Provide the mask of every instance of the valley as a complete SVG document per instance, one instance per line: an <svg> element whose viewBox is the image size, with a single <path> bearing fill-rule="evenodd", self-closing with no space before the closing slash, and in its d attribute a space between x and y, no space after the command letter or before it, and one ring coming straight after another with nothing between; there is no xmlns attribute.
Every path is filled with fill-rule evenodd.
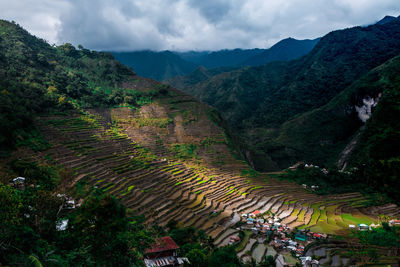
<svg viewBox="0 0 400 267"><path fill-rule="evenodd" d="M67 44L53 46L31 35L14 22L0 21L0 101L1 116L0 157L0 231L5 240L0 247L0 264L20 265L54 261L54 266L124 266L128 264L143 265L155 240L168 234L176 239L186 260L199 261L198 266L220 266L215 262L229 256L233 265L294 266L302 261L320 260L320 266L352 266L358 264L391 264L399 261L398 234L400 213L398 193L399 181L398 135L400 51L398 19L386 23L337 31L307 44L303 57L290 61L273 62L256 67L199 68L189 75L172 78L167 84L142 77L115 59L111 53L97 52ZM258 50L242 50L244 55L262 55ZM225 52L229 59L236 50ZM181 67L195 69L192 64ZM339 158L340 167L334 167Z"/></svg>
<svg viewBox="0 0 400 267"><path fill-rule="evenodd" d="M50 149L40 152L43 159L47 157L69 169L73 170L75 186L99 189L116 197L127 207L129 213L145 215L149 224L165 226L172 220L178 222L183 227L193 227L202 229L215 240L215 245L219 246L226 245L233 234L238 232L237 228L242 214L246 214L259 210L261 214L271 214L290 229L307 229L312 232L343 235L348 231L349 225L366 224L379 224L384 215L388 218L399 218L400 210L396 205L385 205L374 207L365 206L368 199L359 193L353 193L323 196L316 195L297 184L276 179L274 174L252 172L246 163L234 158L228 146L229 141L220 127L211 121L207 113L211 108L187 95L169 88L168 94L137 110L126 108L102 109L91 109L60 115L42 115L39 120L39 128L51 145ZM238 246L238 256L245 257L244 251L269 251L262 242L257 247L255 239L251 238ZM125 86L136 85L136 90L146 90L140 84L158 86L138 77L138 81ZM193 151L178 153L170 148L177 147L187 148L192 146L197 148Z"/></svg>

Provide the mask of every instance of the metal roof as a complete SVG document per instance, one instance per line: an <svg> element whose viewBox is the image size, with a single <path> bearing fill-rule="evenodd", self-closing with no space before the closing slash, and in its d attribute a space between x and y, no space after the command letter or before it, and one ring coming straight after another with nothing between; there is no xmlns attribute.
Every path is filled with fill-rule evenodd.
<svg viewBox="0 0 400 267"><path fill-rule="evenodd" d="M144 260L147 267L154 267L165 266L172 265L174 264L176 260L175 257L170 256L168 257L159 258L153 259L146 259Z"/></svg>

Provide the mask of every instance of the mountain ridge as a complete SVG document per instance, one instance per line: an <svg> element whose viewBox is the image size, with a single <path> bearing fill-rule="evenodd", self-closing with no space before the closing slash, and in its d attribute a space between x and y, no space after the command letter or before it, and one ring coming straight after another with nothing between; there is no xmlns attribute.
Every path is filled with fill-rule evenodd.
<svg viewBox="0 0 400 267"><path fill-rule="evenodd" d="M140 75L160 81L169 79L176 76L180 76L189 74L201 66L210 69L214 69L221 70L225 68L239 68L248 65L252 65L256 66L265 64L272 61L285 61L298 58L308 53L315 45L319 40L319 38L312 40L297 40L290 37L279 42L268 49L241 49L195 52L197 51L181 52L172 52L167 50L159 52L151 51L147 50L143 51L123 52L112 52L116 59L132 68Z"/></svg>
<svg viewBox="0 0 400 267"><path fill-rule="evenodd" d="M185 91L199 98L220 110L225 118L239 131L244 138L259 147L254 150L261 154L252 158L274 158L265 162L268 170L277 168L275 164L280 161L279 168L287 167L299 160L304 160L300 156L287 161L287 154L298 154L292 148L283 146L278 142L273 141L282 124L305 112L311 111L324 105L353 82L372 70L400 53L400 22L396 20L389 23L373 25L366 27L356 27L344 30L335 31L323 37L309 54L300 59L289 62L271 63L264 66L247 68L219 74L199 83L185 87ZM327 164L328 160L324 160L316 164ZM320 157L327 159L332 157L324 155ZM329 160L332 165L336 160Z"/></svg>

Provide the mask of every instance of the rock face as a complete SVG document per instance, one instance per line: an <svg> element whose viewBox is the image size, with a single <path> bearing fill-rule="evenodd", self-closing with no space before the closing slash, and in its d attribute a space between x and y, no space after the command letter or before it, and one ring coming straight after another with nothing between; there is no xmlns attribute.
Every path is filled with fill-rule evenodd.
<svg viewBox="0 0 400 267"><path fill-rule="evenodd" d="M364 123L371 117L372 113L374 107L376 107L379 101L379 98L372 98L368 97L363 99L363 105L361 106L355 106L355 110L357 111L359 119Z"/></svg>

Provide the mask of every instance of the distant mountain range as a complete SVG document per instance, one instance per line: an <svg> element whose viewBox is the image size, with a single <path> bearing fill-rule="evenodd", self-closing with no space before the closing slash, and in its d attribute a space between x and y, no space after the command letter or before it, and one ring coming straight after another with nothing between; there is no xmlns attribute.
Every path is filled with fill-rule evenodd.
<svg viewBox="0 0 400 267"><path fill-rule="evenodd" d="M166 79L172 77L189 73L195 70L198 66L198 64L184 60L178 54L168 51L157 52L151 51L136 51L132 52L113 52L115 59L130 67L134 69L135 72L142 76L150 78L161 81Z"/></svg>
<svg viewBox="0 0 400 267"><path fill-rule="evenodd" d="M248 59L256 56L263 53L267 49L236 49L232 50L224 50L208 52L199 52L193 51L180 53L176 53L184 59L195 63L201 66L208 68L214 68L230 66L240 66Z"/></svg>
<svg viewBox="0 0 400 267"><path fill-rule="evenodd" d="M311 52L300 59L287 62L273 62L263 66L238 69L213 75L205 70L199 70L187 76L169 80L171 84L193 95L218 109L243 138L254 148L255 153L252 158L256 167L263 170L272 170L286 167L300 160L305 160L321 164L336 164L340 153L363 124L358 118L355 106L363 106L363 99L373 98L390 86L385 82L379 90L375 88L368 90L365 83L355 92L352 84L374 69L400 54L400 20L394 18L391 22L381 23L366 27L357 27L332 32L322 38ZM374 77L380 71L379 67L368 76Z"/></svg>
<svg viewBox="0 0 400 267"><path fill-rule="evenodd" d="M120 52L113 52L116 59L125 64L131 67L140 75L158 80L165 80L175 76L185 75L190 73L200 66L204 67L208 69L225 67L238 68L245 66L258 66L266 64L273 61L284 61L296 59L310 52L318 42L319 38L312 40L297 40L290 37L279 42L268 49L241 49L197 52L197 51L182 52L160 51L162 52L146 51Z"/></svg>

